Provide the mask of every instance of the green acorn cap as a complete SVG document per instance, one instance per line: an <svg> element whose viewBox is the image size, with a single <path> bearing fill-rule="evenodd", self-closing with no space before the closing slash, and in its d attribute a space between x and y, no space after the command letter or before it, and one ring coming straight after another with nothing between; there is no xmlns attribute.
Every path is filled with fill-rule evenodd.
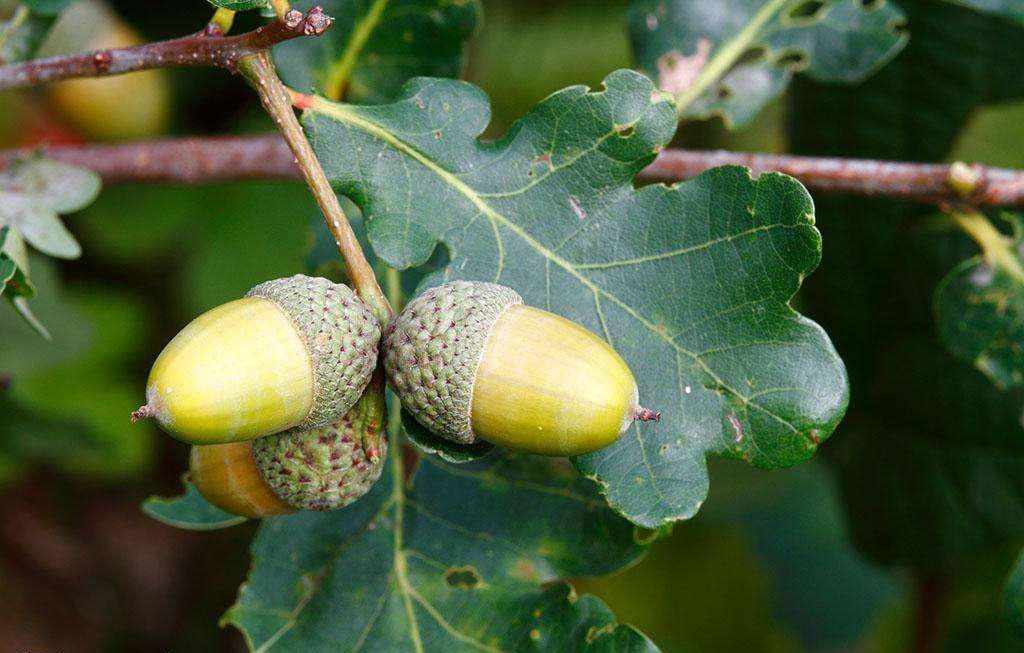
<svg viewBox="0 0 1024 653"><path fill-rule="evenodd" d="M487 340L495 323L505 310L522 302L522 298L510 288L492 283L456 281L428 290L410 302L384 331L384 365L389 380L406 409L431 431L447 439L461 443L472 443L475 439L470 417L474 383Z"/></svg>
<svg viewBox="0 0 1024 653"><path fill-rule="evenodd" d="M296 328L312 359L314 374L314 396L309 415L295 428L303 431L324 426L351 409L365 389L377 362L377 351L381 333L380 326L368 305L349 287L320 277L300 275L260 283L247 293L246 297L261 297L272 301L284 311Z"/></svg>
<svg viewBox="0 0 1024 653"><path fill-rule="evenodd" d="M378 389L373 397L368 397L336 421L325 427L309 430L293 430L252 441L253 457L262 478L276 495L287 504L299 509L325 511L344 507L366 494L381 475L387 448L387 440L384 434L383 392Z"/></svg>

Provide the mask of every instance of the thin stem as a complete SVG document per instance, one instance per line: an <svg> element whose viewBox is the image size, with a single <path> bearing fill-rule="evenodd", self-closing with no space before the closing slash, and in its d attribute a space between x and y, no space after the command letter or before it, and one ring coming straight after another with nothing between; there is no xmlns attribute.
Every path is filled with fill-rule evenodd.
<svg viewBox="0 0 1024 653"><path fill-rule="evenodd" d="M179 66L217 66L233 71L238 60L245 56L268 49L277 43L301 36L310 36L322 34L331 25L331 18L325 15L320 7L314 7L304 15L297 11L290 11L280 19L245 34L230 37L216 35L216 30L208 30L181 38L124 48L116 48L37 59L0 67L0 90L24 87L72 78L104 76L160 67Z"/></svg>
<svg viewBox="0 0 1024 653"><path fill-rule="evenodd" d="M392 461L395 466L393 470L395 481L400 482L403 478L407 483L413 478L420 461L420 455L417 449L401 439L402 434L401 423L402 408L397 396L392 394L390 398L388 428L392 445L392 451L401 458L398 462ZM401 287L401 271L385 265L384 272L384 280L387 297L392 306L401 311L404 301L404 294Z"/></svg>
<svg viewBox="0 0 1024 653"><path fill-rule="evenodd" d="M951 210L950 215L959 227L975 240L982 249L983 256L990 267L1000 269L1004 271L1020 283L1024 283L1024 270L1019 257L1014 249L1012 240L1004 235L981 213L971 210Z"/></svg>
<svg viewBox="0 0 1024 653"><path fill-rule="evenodd" d="M355 289L368 304L381 322L386 322L391 316L391 307L383 293L328 179L302 129L292 108L289 94L279 79L266 52L262 52L239 59L237 69L258 93L265 108L277 125L324 215L325 220L342 256L347 274Z"/></svg>
<svg viewBox="0 0 1024 653"><path fill-rule="evenodd" d="M40 147L40 153L48 158L91 168L100 174L106 184L137 182L165 182L195 184L244 179L303 179L287 144L276 134L258 136L181 138L102 145ZM721 165L741 165L750 168L755 175L770 171L777 171L797 177L810 191L902 199L934 204L962 201L961 195L950 187L950 165L734 152L669 149L662 151L654 162L638 175L641 181L677 182ZM969 167L979 180L966 200L972 206L1024 206L1024 171L975 165ZM0 151L0 168L16 158L31 154L32 150ZM307 96L295 94L292 101L299 107Z"/></svg>
<svg viewBox="0 0 1024 653"><path fill-rule="evenodd" d="M722 46L702 69L693 83L678 92L675 97L678 115L682 116L689 105L702 95L705 90L727 73L764 26L789 0L768 0L740 32Z"/></svg>
<svg viewBox="0 0 1024 653"><path fill-rule="evenodd" d="M401 286L401 271L386 265L385 270L385 286L388 299L391 304L396 310L400 310L404 302L404 298Z"/></svg>
<svg viewBox="0 0 1024 653"><path fill-rule="evenodd" d="M406 450L401 438L401 406L397 398L392 395L389 410L388 430L391 444L390 451L390 474L392 486L393 525L392 529L393 537L394 574L410 629L412 650L421 653L425 650L419 634L416 612L411 599L412 591L404 542L404 523L406 499L406 485L410 480L416 464L416 453L410 448ZM388 300L397 307L401 302L400 274L389 267L385 273Z"/></svg>

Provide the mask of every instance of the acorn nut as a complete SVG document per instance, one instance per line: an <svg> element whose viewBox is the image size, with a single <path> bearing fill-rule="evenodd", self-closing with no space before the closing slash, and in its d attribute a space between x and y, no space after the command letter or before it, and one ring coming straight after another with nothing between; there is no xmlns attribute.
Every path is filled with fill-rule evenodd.
<svg viewBox="0 0 1024 653"><path fill-rule="evenodd" d="M521 297L510 288L491 283L458 281L430 289L413 300L384 330L384 363L388 379L406 409L428 430L456 443L472 443L478 438L513 449L547 455L570 456L591 452L615 442L634 420L657 420L661 414L639 407L637 382L625 362L606 342L576 323L538 308L523 305Z"/></svg>
<svg viewBox="0 0 1024 653"><path fill-rule="evenodd" d="M147 403L132 415L133 419L154 418L166 432L193 445L242 441L293 429L308 430L321 427L343 416L358 401L376 365L380 328L369 307L349 287L321 278L296 275L259 284L242 299L227 303L198 316L165 347L151 369L146 392Z"/></svg>
<svg viewBox="0 0 1024 653"><path fill-rule="evenodd" d="M379 389L367 393L354 408L330 425L312 430L294 430L249 441L210 445L193 445L190 457L190 478L202 495L212 504L230 513L252 518L286 514L299 510L327 511L344 507L366 494L381 475L388 443L384 434L384 393Z"/></svg>

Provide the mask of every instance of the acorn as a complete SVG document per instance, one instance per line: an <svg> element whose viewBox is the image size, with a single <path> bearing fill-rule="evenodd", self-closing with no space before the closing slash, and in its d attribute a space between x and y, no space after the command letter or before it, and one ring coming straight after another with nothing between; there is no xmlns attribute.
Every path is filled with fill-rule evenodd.
<svg viewBox="0 0 1024 653"><path fill-rule="evenodd" d="M342 508L366 494L381 475L388 445L384 432L384 395L379 385L375 390L368 391L355 407L330 425L312 430L294 430L249 441L210 445L193 445L190 457L190 478L202 495L212 504L230 513L252 518L286 514L300 510L325 511Z"/></svg>
<svg viewBox="0 0 1024 653"><path fill-rule="evenodd" d="M166 132L171 122L173 103L171 78L168 70L152 69L125 74L67 80L47 86L46 92L52 105L57 108L65 119L93 139L108 140L124 140L152 138ZM64 11L48 38L44 48L50 50L56 47L61 52L47 52L53 54L81 51L97 51L101 54L93 59L97 66L103 65L102 53L110 49L141 45L148 40L103 4L98 2L74 2Z"/></svg>
<svg viewBox="0 0 1024 653"><path fill-rule="evenodd" d="M458 281L433 288L414 299L386 328L384 336L384 361L387 377L406 410L435 435L466 445L481 439L513 449L546 455L569 456L593 452L616 441L635 420L657 420L661 414L639 407L637 383L625 362L606 342L574 322L540 309L524 305L520 296L510 288L491 283Z"/></svg>
<svg viewBox="0 0 1024 653"><path fill-rule="evenodd" d="M380 326L367 305L349 287L325 279L299 275L258 284L243 298L217 307L193 320L164 348L151 369L146 390L147 403L133 414L132 419L153 418L171 435L193 444L211 444L246 440L293 429L308 430L325 426L350 410L363 392L376 365Z"/></svg>

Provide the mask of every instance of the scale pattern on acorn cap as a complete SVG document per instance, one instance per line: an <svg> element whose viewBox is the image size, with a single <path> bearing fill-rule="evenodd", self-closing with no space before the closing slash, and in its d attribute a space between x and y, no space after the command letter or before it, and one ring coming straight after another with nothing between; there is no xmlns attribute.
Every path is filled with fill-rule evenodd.
<svg viewBox="0 0 1024 653"><path fill-rule="evenodd" d="M297 428L306 430L323 426L342 415L354 405L365 388L376 365L380 328L369 307L346 285L333 283L325 278L296 275L292 277L269 281L256 286L246 295L266 298L281 307L290 318L304 341L313 361L315 389L311 412Z"/></svg>
<svg viewBox="0 0 1024 653"><path fill-rule="evenodd" d="M366 494L381 475L387 452L387 440L380 432L383 427L383 419L373 424L352 417L360 412L352 409L337 421L326 427L305 431L295 430L254 440L251 451L265 483L284 501L297 509L321 511L338 509L347 505ZM379 456L375 459L368 458L363 445L364 437L379 436ZM364 429L374 429L373 435L363 434Z"/></svg>
<svg viewBox="0 0 1024 653"><path fill-rule="evenodd" d="M471 443L476 439L472 430L470 413L474 381L490 332L502 313L510 306L522 303L522 298L514 291L498 284L456 281L428 290L412 301L386 328L384 338L384 362L387 375L406 409L433 432L455 442Z"/></svg>

